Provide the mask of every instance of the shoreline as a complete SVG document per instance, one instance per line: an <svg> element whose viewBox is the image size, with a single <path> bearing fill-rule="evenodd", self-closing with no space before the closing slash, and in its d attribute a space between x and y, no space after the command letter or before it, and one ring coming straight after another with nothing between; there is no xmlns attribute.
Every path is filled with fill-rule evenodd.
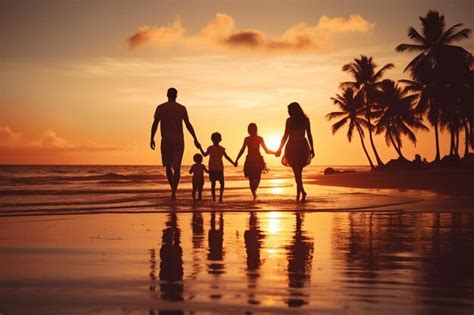
<svg viewBox="0 0 474 315"><path fill-rule="evenodd" d="M474 169L432 169L434 170L394 171L371 171L347 173L343 173L328 175L318 175L304 181L309 184L315 184L325 186L333 186L357 188L380 189L393 189L406 190L410 189L431 191L437 193L452 195L474 195L474 187L473 183L474 175Z"/></svg>

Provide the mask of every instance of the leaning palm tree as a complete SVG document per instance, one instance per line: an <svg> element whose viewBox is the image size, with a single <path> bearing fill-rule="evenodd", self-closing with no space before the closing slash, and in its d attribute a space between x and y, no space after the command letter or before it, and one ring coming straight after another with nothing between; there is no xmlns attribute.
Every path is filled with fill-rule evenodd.
<svg viewBox="0 0 474 315"><path fill-rule="evenodd" d="M361 55L361 57L354 59L354 61L343 66L342 70L351 74L354 80L351 82L345 82L341 84L341 87L348 87L355 88L361 92L365 110L365 117L367 121L367 126L369 134L369 139L378 165L382 167L383 163L376 149L373 139L373 132L371 120L374 118L375 108L374 96L376 88L380 83L383 76L386 71L394 67L393 63L386 64L377 71L376 70L377 66L372 57Z"/></svg>
<svg viewBox="0 0 474 315"><path fill-rule="evenodd" d="M334 134L345 125L348 125L347 136L348 141L351 142L354 129L356 129L359 135L362 147L372 170L374 169L374 165L366 148L364 141L364 134L363 127L368 127L368 123L365 117L365 109L363 105L363 93L357 92L352 88L346 88L341 95L337 94L335 98L331 98L332 102L339 107L339 111L329 113L326 117L329 120L340 119L332 125L332 133Z"/></svg>
<svg viewBox="0 0 474 315"><path fill-rule="evenodd" d="M453 67L453 63L462 67L466 64L465 60L470 59L470 53L461 47L452 44L469 37L471 30L466 28L460 29L463 25L460 23L446 29L445 17L437 12L430 10L425 17L420 17L422 26L421 33L411 26L408 31L408 37L415 43L411 44L401 44L396 47L396 52L416 52L419 54L406 66L405 71L409 70L413 79L427 85L422 79L429 77L437 90L441 89L455 80L459 71L452 71L458 67ZM435 161L440 159L438 130L441 120L443 112L443 108L449 105L436 98L430 104L439 108L431 111L432 116L428 118L435 129L436 153Z"/></svg>
<svg viewBox="0 0 474 315"><path fill-rule="evenodd" d="M409 140L415 144L417 140L414 130L429 130L422 122L422 116L417 110L415 106L415 102L419 96L415 94L411 94L407 91L391 80L384 80L376 94L376 101L381 112L380 116L376 122L376 134L385 133L385 139L388 146L392 145L401 159L406 159L403 155L401 150L402 146L402 135L406 136Z"/></svg>

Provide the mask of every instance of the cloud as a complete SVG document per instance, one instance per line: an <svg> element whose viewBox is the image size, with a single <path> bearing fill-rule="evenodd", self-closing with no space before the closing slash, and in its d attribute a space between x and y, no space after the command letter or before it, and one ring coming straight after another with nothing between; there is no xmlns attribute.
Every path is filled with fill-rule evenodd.
<svg viewBox="0 0 474 315"><path fill-rule="evenodd" d="M247 50L277 51L320 51L332 48L334 38L342 34L370 32L375 27L375 23L370 23L359 15L352 15L348 18L339 17L331 18L323 15L314 26L303 23L298 23L292 26L280 36L271 36L260 30L250 29L238 29L234 20L230 15L223 13L217 13L215 18L194 35L187 35L178 16L170 26L162 26L152 27L146 26L139 28L137 32L129 36L126 40L129 50L151 45L161 47L180 45L191 48L201 48L216 49L235 48Z"/></svg>
<svg viewBox="0 0 474 315"><path fill-rule="evenodd" d="M170 26L154 27L144 26L140 27L136 33L131 36L127 38L126 42L129 49L134 49L149 43L153 43L162 46L164 46L175 43L180 40L181 40L184 34L184 29L181 25L180 19L178 16Z"/></svg>
<svg viewBox="0 0 474 315"><path fill-rule="evenodd" d="M16 141L22 137L21 133L16 132L12 131L10 127L6 126L0 126L0 143L5 143L12 142Z"/></svg>
<svg viewBox="0 0 474 315"><path fill-rule="evenodd" d="M37 140L33 141L23 141L21 133L12 131L10 127L6 126L0 126L0 147L5 148L7 147L11 149L29 149L55 151L117 151L123 149L111 146L101 145L94 142L90 142L86 144L75 144L57 135L56 132L50 129L45 130Z"/></svg>

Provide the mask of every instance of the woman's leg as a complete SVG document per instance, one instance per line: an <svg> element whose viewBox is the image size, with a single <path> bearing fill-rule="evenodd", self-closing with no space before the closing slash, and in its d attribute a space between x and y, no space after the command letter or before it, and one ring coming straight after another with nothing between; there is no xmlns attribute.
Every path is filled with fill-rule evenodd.
<svg viewBox="0 0 474 315"><path fill-rule="evenodd" d="M298 180L298 175L297 168L293 167L292 168L294 175L297 191L297 196L296 198L298 202L300 198L300 188Z"/></svg>

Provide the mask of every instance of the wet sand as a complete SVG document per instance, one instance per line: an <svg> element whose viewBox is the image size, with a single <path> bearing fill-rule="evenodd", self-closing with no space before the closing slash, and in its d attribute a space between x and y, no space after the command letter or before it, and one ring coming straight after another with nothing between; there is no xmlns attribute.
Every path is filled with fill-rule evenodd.
<svg viewBox="0 0 474 315"><path fill-rule="evenodd" d="M223 205L210 202L192 203L186 185L179 195L185 198L171 205L166 195L150 196L140 205L128 208L74 210L74 215L63 206L53 211L55 204L38 209L31 213L1 213L0 230L0 314L156 314L168 310L184 313L210 313L241 314L245 312L266 313L315 313L467 314L474 309L474 213L470 197L446 195L420 190L364 189L308 185L309 199L306 204L295 204L290 180L278 180L278 185L269 185L270 179L263 182L258 201L253 203L246 188L228 190Z"/></svg>

